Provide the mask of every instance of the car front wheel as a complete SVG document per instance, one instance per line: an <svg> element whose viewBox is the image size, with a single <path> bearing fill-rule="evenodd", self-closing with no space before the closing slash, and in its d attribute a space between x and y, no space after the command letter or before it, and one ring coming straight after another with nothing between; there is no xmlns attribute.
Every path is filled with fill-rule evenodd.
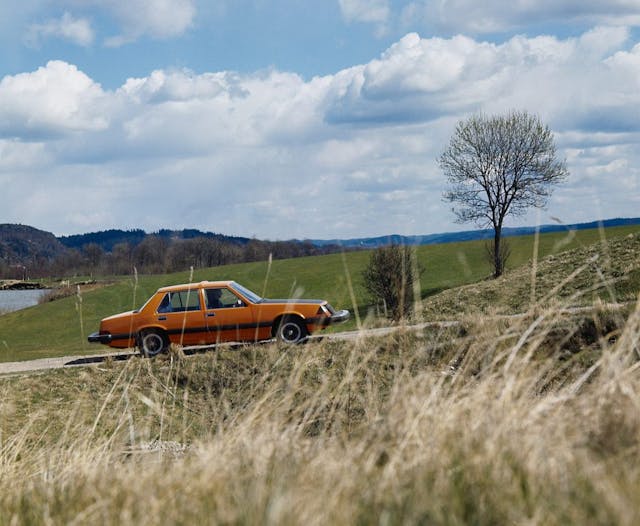
<svg viewBox="0 0 640 526"><path fill-rule="evenodd" d="M156 330L147 330L140 333L137 338L137 345L142 355L146 357L152 357L168 350L169 346L169 341L167 337L163 332Z"/></svg>
<svg viewBox="0 0 640 526"><path fill-rule="evenodd" d="M306 327L300 319L288 317L283 319L278 328L276 336L279 341L285 344L297 344L305 342L308 337L308 332Z"/></svg>

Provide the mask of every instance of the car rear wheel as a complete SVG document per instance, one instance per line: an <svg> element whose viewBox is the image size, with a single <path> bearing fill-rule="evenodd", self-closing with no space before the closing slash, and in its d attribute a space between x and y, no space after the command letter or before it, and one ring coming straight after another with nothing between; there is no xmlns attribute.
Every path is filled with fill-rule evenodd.
<svg viewBox="0 0 640 526"><path fill-rule="evenodd" d="M164 332L157 330L152 329L146 330L138 334L137 341L137 345L141 354L146 357L153 357L168 350L169 346L169 342L168 338Z"/></svg>
<svg viewBox="0 0 640 526"><path fill-rule="evenodd" d="M280 322L276 335L279 342L286 344L297 344L305 342L309 335L306 327L300 318L286 317Z"/></svg>

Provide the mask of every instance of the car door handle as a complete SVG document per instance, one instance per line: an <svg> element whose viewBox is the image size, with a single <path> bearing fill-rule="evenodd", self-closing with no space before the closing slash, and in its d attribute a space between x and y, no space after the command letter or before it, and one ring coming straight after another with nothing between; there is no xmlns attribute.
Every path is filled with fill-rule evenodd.
<svg viewBox="0 0 640 526"><path fill-rule="evenodd" d="M212 313L207 313L207 317L215 317L215 313L211 312Z"/></svg>
<svg viewBox="0 0 640 526"><path fill-rule="evenodd" d="M164 321L168 318L165 316L159 316L158 319L158 321Z"/></svg>

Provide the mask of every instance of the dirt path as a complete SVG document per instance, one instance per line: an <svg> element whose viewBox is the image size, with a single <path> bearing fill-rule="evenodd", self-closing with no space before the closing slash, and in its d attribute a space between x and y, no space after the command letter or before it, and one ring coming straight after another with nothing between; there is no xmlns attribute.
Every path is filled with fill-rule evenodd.
<svg viewBox="0 0 640 526"><path fill-rule="evenodd" d="M118 361L127 359L136 354L136 351L121 351L113 353L106 353L99 355L71 356L47 358L25 361L0 363L0 375L8 375L26 373L37 371L67 367L73 367L93 365L103 362L108 359L112 359Z"/></svg>
<svg viewBox="0 0 640 526"><path fill-rule="evenodd" d="M70 356L40 359L25 361L0 363L0 375L10 375L23 374L52 369L87 366L100 364L107 360L124 361L136 355L137 351L129 350L115 352L109 352L98 355ZM426 323L363 330L359 331L349 331L315 336L311 339L342 340L356 340L360 338L386 335L399 330L406 330L417 331L429 327L438 327L454 325L458 322L430 322ZM213 347L207 346L205 347L188 347L184 349L186 354L194 354ZM233 345L235 344L223 344L217 347Z"/></svg>

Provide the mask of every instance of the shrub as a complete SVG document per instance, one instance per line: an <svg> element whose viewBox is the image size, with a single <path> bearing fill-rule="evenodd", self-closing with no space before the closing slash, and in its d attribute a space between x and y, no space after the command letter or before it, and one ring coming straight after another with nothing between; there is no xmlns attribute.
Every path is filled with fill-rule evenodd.
<svg viewBox="0 0 640 526"><path fill-rule="evenodd" d="M77 294L77 288L69 286L62 286L64 287L54 288L49 290L40 297L38 301L39 304L43 304L61 299L72 296Z"/></svg>
<svg viewBox="0 0 640 526"><path fill-rule="evenodd" d="M408 316L413 312L413 307L416 296L416 285L422 272L415 256L415 250L410 247L399 245L391 245L379 248L372 252L368 265L363 272L364 285L373 303L383 308L385 315L395 320ZM418 285L417 290L421 290Z"/></svg>

